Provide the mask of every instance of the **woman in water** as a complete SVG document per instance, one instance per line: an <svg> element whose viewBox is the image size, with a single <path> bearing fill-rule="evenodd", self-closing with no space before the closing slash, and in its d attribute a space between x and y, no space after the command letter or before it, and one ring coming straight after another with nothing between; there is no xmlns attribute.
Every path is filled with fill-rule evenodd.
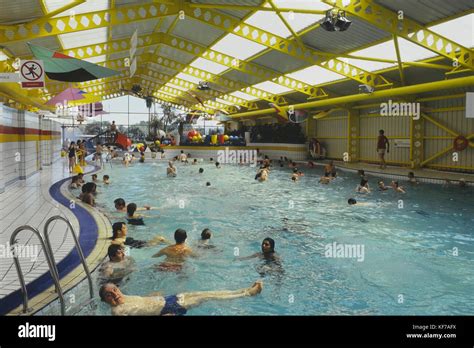
<svg viewBox="0 0 474 348"><path fill-rule="evenodd" d="M271 238L267 237L262 241L261 248L262 251L246 257L238 258L238 260L246 260L254 258L258 258L264 260L264 264L260 265L256 267L258 273L262 276L264 276L268 273L274 273L281 275L284 271L282 267L280 257L276 254L275 249L275 241Z"/></svg>
<svg viewBox="0 0 474 348"><path fill-rule="evenodd" d="M365 176L363 179L362 177L360 184L357 186L356 191L356 192L361 193L370 193L370 189L368 184L368 180Z"/></svg>
<svg viewBox="0 0 474 348"><path fill-rule="evenodd" d="M263 259L269 261L279 261L280 257L276 254L275 249L275 242L272 238L268 237L262 241L261 248L262 251L251 255L250 256L238 258L240 260L245 260L254 258L258 258Z"/></svg>

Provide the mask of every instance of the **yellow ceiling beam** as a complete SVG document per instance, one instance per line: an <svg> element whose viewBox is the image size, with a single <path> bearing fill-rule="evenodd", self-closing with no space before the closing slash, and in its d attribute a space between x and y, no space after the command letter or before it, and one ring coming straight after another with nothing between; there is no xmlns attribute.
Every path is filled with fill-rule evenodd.
<svg viewBox="0 0 474 348"><path fill-rule="evenodd" d="M474 70L474 51L463 46L430 30L413 20L404 16L401 18L399 14L380 5L370 0L321 0L326 4L334 6L363 20L391 34L396 35L445 57L451 59L455 65L460 65Z"/></svg>
<svg viewBox="0 0 474 348"><path fill-rule="evenodd" d="M247 39L286 54L295 58L300 59L357 81L361 83L376 87L385 87L393 85L390 81L384 77L339 60L333 54L315 50L294 40L287 39L238 20L233 17L208 9L198 7L194 8L186 6L186 16L207 24L224 31Z"/></svg>
<svg viewBox="0 0 474 348"><path fill-rule="evenodd" d="M31 40L44 37L76 32L86 30L126 24L152 19L154 19L173 14L178 12L178 5L152 4L142 4L129 6L106 10L90 12L71 16L64 16L53 18L42 18L32 24L27 24L17 25L12 29L0 29L0 44L10 44L18 42Z"/></svg>

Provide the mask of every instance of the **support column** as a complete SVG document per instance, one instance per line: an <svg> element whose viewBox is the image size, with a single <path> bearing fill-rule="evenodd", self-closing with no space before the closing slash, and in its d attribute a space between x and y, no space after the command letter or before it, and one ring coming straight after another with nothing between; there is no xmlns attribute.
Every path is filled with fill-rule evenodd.
<svg viewBox="0 0 474 348"><path fill-rule="evenodd" d="M18 175L20 180L24 180L27 178L26 163L26 116L24 110L17 110L18 127L19 131L18 147L18 151L15 155L15 161L19 161L19 171Z"/></svg>
<svg viewBox="0 0 474 348"><path fill-rule="evenodd" d="M410 125L410 161L412 169L416 169L420 168L422 163L424 159L424 139L423 141L424 133L424 122L422 116L417 120L411 118Z"/></svg>
<svg viewBox="0 0 474 348"><path fill-rule="evenodd" d="M4 159L3 161L4 153L4 147L3 149L5 139L2 128L3 124L4 126L3 117L3 104L0 103L0 193L4 192L5 186L4 165Z"/></svg>
<svg viewBox="0 0 474 348"><path fill-rule="evenodd" d="M360 135L359 126L359 110L348 109L348 113L347 148L347 162L358 162L359 160L360 149L359 148L359 133Z"/></svg>

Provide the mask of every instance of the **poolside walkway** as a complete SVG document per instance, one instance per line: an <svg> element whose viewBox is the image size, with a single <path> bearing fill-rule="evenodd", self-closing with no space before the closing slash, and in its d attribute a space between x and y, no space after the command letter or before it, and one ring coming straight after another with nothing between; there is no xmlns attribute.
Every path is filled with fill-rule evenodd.
<svg viewBox="0 0 474 348"><path fill-rule="evenodd" d="M363 169L366 174L377 176L397 179L402 180L407 180L407 175L409 172L413 172L416 179L423 182L438 183L445 183L447 179L456 184L460 179L464 179L469 185L474 185L474 174L460 173L443 171L439 171L431 169L412 169L404 167L387 166L387 169L380 169L379 165L364 163L350 163L339 161L334 161L334 164L339 168L353 170L358 170Z"/></svg>
<svg viewBox="0 0 474 348"><path fill-rule="evenodd" d="M44 167L41 172L23 181L19 181L8 187L4 193L0 194L0 294L0 299L20 288L18 276L11 256L5 254L9 246L10 236L15 229L22 225L30 225L43 233L44 224L49 217L56 215L61 215L70 221L75 230L79 232L79 223L72 213L67 209L53 200L49 193L50 186L60 180L70 176L65 159L60 159L49 167ZM23 251L29 250L30 252L27 257L20 257L20 262L27 284L49 270L39 242L31 231L23 231L18 236L19 245L26 246ZM64 222L55 221L50 226L52 247L57 263L61 261L74 247L73 239ZM36 251L38 258L31 257Z"/></svg>

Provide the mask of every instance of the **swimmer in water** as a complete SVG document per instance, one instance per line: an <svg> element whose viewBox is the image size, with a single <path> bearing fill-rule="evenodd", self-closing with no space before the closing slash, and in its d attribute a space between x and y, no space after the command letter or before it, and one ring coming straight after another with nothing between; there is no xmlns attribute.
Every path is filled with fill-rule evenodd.
<svg viewBox="0 0 474 348"><path fill-rule="evenodd" d="M170 177L176 177L177 175L177 171L176 167L174 167L173 161L169 161L168 163L167 172L167 176Z"/></svg>
<svg viewBox="0 0 474 348"><path fill-rule="evenodd" d="M140 214L136 214L137 206L135 203L131 203L127 205L127 217L126 217L129 224L134 225L143 225L145 224L143 220L145 216Z"/></svg>
<svg viewBox="0 0 474 348"><path fill-rule="evenodd" d="M325 164L324 171L325 172L324 175L326 177L331 177L335 178L337 175L336 171L336 167L334 166L333 161L330 161L326 166Z"/></svg>
<svg viewBox="0 0 474 348"><path fill-rule="evenodd" d="M360 183L357 187L356 190L356 192L361 193L370 193L370 190L367 177L363 177L365 178L362 178Z"/></svg>
<svg viewBox="0 0 474 348"><path fill-rule="evenodd" d="M406 193L403 188L404 187L399 186L399 185L398 181L392 181L391 184L391 186L395 192L402 193Z"/></svg>
<svg viewBox="0 0 474 348"><path fill-rule="evenodd" d="M192 163L192 165L196 165L197 163L197 159L195 158Z"/></svg>
<svg viewBox="0 0 474 348"><path fill-rule="evenodd" d="M199 172L201 175L204 171L204 169L203 168L199 168Z"/></svg>
<svg viewBox="0 0 474 348"><path fill-rule="evenodd" d="M298 172L298 169L296 168L294 168L293 171L291 178L292 181L294 182L298 181L300 176Z"/></svg>
<svg viewBox="0 0 474 348"><path fill-rule="evenodd" d="M114 200L114 205L116 209L117 212L122 212L127 213L127 206L125 201L123 198L119 198ZM149 206L150 205L145 205L142 207L137 207L136 211L154 210L157 209L157 208Z"/></svg>
<svg viewBox="0 0 474 348"><path fill-rule="evenodd" d="M389 189L387 186L386 187L384 183L381 179L378 183L378 187L380 191L385 191Z"/></svg>
<svg viewBox="0 0 474 348"><path fill-rule="evenodd" d="M348 204L351 206L357 205L358 206L369 206L370 204L366 202L357 202L356 199L352 198L349 198L348 200Z"/></svg>
<svg viewBox="0 0 474 348"><path fill-rule="evenodd" d="M157 270L164 271L180 271L187 257L193 257L197 256L193 252L191 248L185 244L187 237L187 232L183 229L177 229L174 234L174 237L176 244L168 246L162 249L151 257L157 257L166 256L166 259L159 266L158 264Z"/></svg>
<svg viewBox="0 0 474 348"><path fill-rule="evenodd" d="M260 182L266 181L268 178L268 172L267 168L263 168L259 170L255 177L255 180L258 180Z"/></svg>
<svg viewBox="0 0 474 348"><path fill-rule="evenodd" d="M215 246L209 243L212 236L212 233L210 229L209 228L205 228L202 232L201 234L201 238L198 243L198 248L208 249L215 248Z"/></svg>
<svg viewBox="0 0 474 348"><path fill-rule="evenodd" d="M263 290L263 284L261 281L257 281L249 288L231 291L227 290L215 291L206 291L183 293L164 297L156 292L145 296L132 296L124 295L116 285L111 283L104 284L99 290L99 294L101 301L105 302L111 306L112 315L116 316L135 315L149 316L152 315L182 315L186 314L188 310L210 300L229 300L244 297L257 295Z"/></svg>
<svg viewBox="0 0 474 348"><path fill-rule="evenodd" d="M280 258L275 251L275 241L271 238L267 237L262 241L261 248L262 251L251 255L250 256L238 258L238 260L246 260L254 258L258 258L263 259L270 261L278 261L281 259Z"/></svg>
<svg viewBox="0 0 474 348"><path fill-rule="evenodd" d="M102 265L100 269L100 276L101 282L111 282L118 285L122 282L124 278L134 271L136 270L135 265L134 259L126 255L124 247L116 244L111 244L108 249L108 254L109 260Z"/></svg>
<svg viewBox="0 0 474 348"><path fill-rule="evenodd" d="M156 236L152 239L148 241L136 240L130 237L127 237L128 232L128 228L126 222L117 222L112 225L112 232L113 234L111 238L112 239L111 244L119 245L123 247L128 246L132 248L141 248L145 247L154 246L161 244L167 243L166 239L161 236Z"/></svg>
<svg viewBox="0 0 474 348"><path fill-rule="evenodd" d="M332 179L330 178L332 177L322 176L319 181L319 183L324 184L329 184L331 181Z"/></svg>
<svg viewBox="0 0 474 348"><path fill-rule="evenodd" d="M103 183L107 185L111 184L110 183L109 179L110 181L110 179L109 175L104 175L103 178Z"/></svg>

